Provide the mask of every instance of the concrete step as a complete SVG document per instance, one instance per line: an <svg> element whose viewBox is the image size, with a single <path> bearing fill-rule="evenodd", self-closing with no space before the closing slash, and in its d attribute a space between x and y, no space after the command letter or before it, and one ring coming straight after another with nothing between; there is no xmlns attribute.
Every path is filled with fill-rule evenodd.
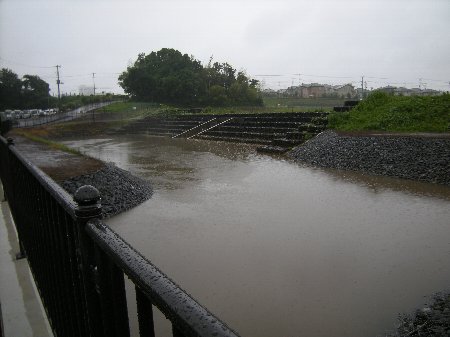
<svg viewBox="0 0 450 337"><path fill-rule="evenodd" d="M277 146L273 146L267 145L265 146L257 147L257 152L263 153L282 154L288 151L290 149L286 147Z"/></svg>
<svg viewBox="0 0 450 337"><path fill-rule="evenodd" d="M273 117L269 118L265 117L235 117L232 123L237 125L244 124L261 124L269 126L274 125L281 123L285 123L289 124L296 123L310 123L314 117L291 117L279 118ZM321 117L315 117L318 118L323 118Z"/></svg>
<svg viewBox="0 0 450 337"><path fill-rule="evenodd" d="M291 132L296 131L298 126L292 124L287 127L268 126L250 125L231 125L227 123L218 127L214 129L227 132L245 132L268 133L280 133Z"/></svg>
<svg viewBox="0 0 450 337"><path fill-rule="evenodd" d="M272 143L272 141L271 140L263 139L252 139L248 138L232 137L224 137L209 135L202 134L200 135L195 137L195 139L209 140L216 141L225 141L242 143L259 144L264 144L268 145Z"/></svg>
<svg viewBox="0 0 450 337"><path fill-rule="evenodd" d="M195 125L185 129L181 132L173 136L173 138L180 137L189 138L193 137L198 134L205 132L207 130L212 128L221 123L227 122L216 118L212 118L212 119L205 121L204 122L195 124Z"/></svg>
<svg viewBox="0 0 450 337"><path fill-rule="evenodd" d="M303 132L295 131L297 132L288 132L285 134L285 138L291 140L304 141L305 137L305 133Z"/></svg>
<svg viewBox="0 0 450 337"><path fill-rule="evenodd" d="M307 125L302 125L298 126L298 131L303 132L315 133L317 134L325 130L326 128L325 126L321 126L310 124L305 124Z"/></svg>
<svg viewBox="0 0 450 337"><path fill-rule="evenodd" d="M301 144L303 141L287 139L288 138L276 138L272 140L272 145L276 146L285 147L292 147Z"/></svg>
<svg viewBox="0 0 450 337"><path fill-rule="evenodd" d="M284 135L284 133L263 133L259 132L225 131L215 130L211 130L204 133L203 134L205 135L222 137L229 138L233 138L256 139L266 139L271 140L275 137L285 136Z"/></svg>
<svg viewBox="0 0 450 337"><path fill-rule="evenodd" d="M187 128L191 128L201 124L201 122L199 121L177 121L179 122L171 121L164 121L166 122L161 122L160 125L162 125L170 127Z"/></svg>

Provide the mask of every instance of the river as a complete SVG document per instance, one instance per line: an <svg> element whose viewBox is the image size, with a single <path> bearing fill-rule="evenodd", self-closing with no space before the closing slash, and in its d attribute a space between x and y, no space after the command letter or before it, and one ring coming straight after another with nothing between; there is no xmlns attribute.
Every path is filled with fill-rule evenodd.
<svg viewBox="0 0 450 337"><path fill-rule="evenodd" d="M150 181L154 187L154 196L142 205L106 221L110 226L197 300L244 336L271 337L338 337L382 336L396 327L398 314L412 311L424 304L434 292L450 290L450 187L356 173L307 167L285 159L257 154L254 146L238 144L135 135L65 142L84 153L116 165ZM157 323L163 336L169 333L166 323Z"/></svg>

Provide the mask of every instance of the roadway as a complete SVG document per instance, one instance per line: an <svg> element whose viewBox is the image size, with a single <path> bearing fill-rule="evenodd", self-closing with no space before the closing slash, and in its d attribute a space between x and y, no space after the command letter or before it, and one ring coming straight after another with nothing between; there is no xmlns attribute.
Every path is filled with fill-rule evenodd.
<svg viewBox="0 0 450 337"><path fill-rule="evenodd" d="M17 120L18 124L16 127L31 127L59 122L70 121L80 117L84 114L99 108L101 108L110 104L115 103L115 101L111 102L96 103L84 106L78 108L67 112L62 113L58 113L53 115L36 117L37 118L19 119Z"/></svg>

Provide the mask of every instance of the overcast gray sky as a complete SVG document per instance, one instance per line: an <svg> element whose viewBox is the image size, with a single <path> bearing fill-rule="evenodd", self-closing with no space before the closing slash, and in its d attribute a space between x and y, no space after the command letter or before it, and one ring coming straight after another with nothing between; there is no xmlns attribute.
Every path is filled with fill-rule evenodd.
<svg viewBox="0 0 450 337"><path fill-rule="evenodd" d="M138 53L156 51L164 47L173 48L193 56L206 64L212 54L215 61L227 62L237 69L244 69L249 75L263 81L264 86L275 89L311 82L338 84L350 82L359 86L363 74L369 88L387 85L418 87L420 78L426 87L450 91L450 0L216 0L172 0L156 1L50 0L0 0L0 67L10 68L21 76L25 74L37 74L51 84L52 93L56 91L56 65L61 65L62 92L78 92L78 85L92 85L92 73L96 73L95 78L96 86L105 91L122 92L117 83L118 74L137 58Z"/></svg>

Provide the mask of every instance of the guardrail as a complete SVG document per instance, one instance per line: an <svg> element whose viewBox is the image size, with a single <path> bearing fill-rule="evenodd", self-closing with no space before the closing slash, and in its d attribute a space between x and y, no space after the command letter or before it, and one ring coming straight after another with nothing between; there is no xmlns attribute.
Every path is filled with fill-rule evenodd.
<svg viewBox="0 0 450 337"><path fill-rule="evenodd" d="M18 119L14 120L14 124L18 127L25 128L33 127L43 125L59 122L70 121L80 117L81 115L86 113L120 101L112 101L108 102L95 103L80 107L73 110L67 112L44 116L26 119Z"/></svg>
<svg viewBox="0 0 450 337"><path fill-rule="evenodd" d="M99 191L93 186L84 186L77 190L73 198L51 179L21 155L11 140L0 137L0 176L17 230L22 256L26 256L51 326L55 336L130 337L129 322L124 274L135 284L139 328L140 336L155 336L152 306L156 306L171 322L173 337L186 336L238 336L235 332L196 301L105 224L101 219L101 206Z"/></svg>

